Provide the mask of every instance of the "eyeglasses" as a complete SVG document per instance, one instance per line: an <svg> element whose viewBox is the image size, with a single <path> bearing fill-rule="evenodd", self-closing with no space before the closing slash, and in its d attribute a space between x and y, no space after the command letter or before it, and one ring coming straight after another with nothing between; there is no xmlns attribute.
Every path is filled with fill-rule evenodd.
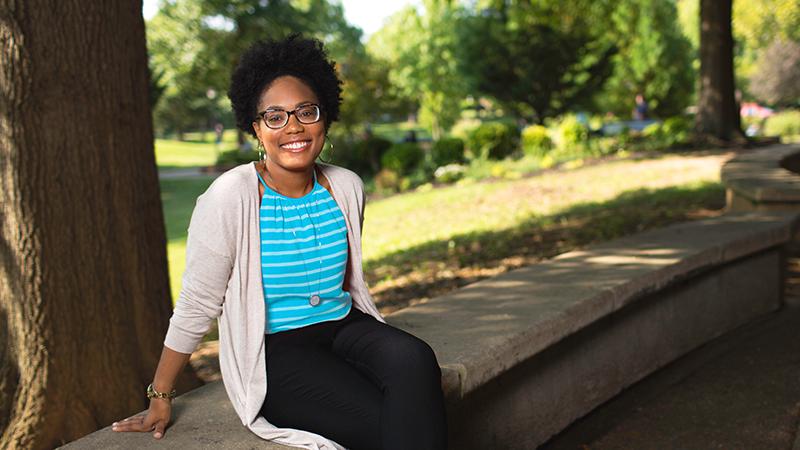
<svg viewBox="0 0 800 450"><path fill-rule="evenodd" d="M320 106L315 104L307 104L290 111L276 109L268 110L258 113L267 127L271 129L280 129L287 125L290 115L294 115L301 124L312 124L318 122L321 116Z"/></svg>

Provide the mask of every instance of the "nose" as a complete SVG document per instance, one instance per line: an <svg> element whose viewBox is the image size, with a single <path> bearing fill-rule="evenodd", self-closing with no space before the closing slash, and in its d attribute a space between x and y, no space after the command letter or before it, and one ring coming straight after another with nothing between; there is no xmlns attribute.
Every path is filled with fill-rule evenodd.
<svg viewBox="0 0 800 450"><path fill-rule="evenodd" d="M295 132L299 132L304 130L303 124L302 124L294 113L289 115L288 121L286 125L286 131L291 133Z"/></svg>

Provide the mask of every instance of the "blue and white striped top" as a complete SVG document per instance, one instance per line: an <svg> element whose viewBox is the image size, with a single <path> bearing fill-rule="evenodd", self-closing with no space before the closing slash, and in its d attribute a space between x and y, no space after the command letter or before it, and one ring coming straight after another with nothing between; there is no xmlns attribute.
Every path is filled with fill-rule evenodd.
<svg viewBox="0 0 800 450"><path fill-rule="evenodd" d="M264 187L259 216L260 222L261 256L263 288L266 305L266 333L274 333L298 328L316 323L340 319L346 316L350 310L352 302L350 294L342 289L346 266L348 249L346 224L343 214L329 192L317 182L315 171L312 191L300 198L286 197L269 188L259 173L259 178ZM310 300L315 294L320 297L320 303L314 306Z"/></svg>

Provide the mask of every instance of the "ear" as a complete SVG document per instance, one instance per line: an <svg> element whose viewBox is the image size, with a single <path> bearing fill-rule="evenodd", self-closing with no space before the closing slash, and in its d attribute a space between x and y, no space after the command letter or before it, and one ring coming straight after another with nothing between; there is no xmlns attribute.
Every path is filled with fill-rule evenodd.
<svg viewBox="0 0 800 450"><path fill-rule="evenodd" d="M252 127L256 135L257 135L260 130L260 121L253 121L252 123Z"/></svg>

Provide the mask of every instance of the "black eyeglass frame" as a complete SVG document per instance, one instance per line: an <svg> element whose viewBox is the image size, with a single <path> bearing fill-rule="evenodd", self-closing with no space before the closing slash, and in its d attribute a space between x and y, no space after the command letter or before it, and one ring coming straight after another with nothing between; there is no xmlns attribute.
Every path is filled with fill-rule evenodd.
<svg viewBox="0 0 800 450"><path fill-rule="evenodd" d="M258 113L258 114L265 126L271 129L283 129L288 123L291 115L294 115L301 124L310 125L319 122L322 118L322 108L319 104L311 103L307 103L288 111L280 109L269 109ZM280 126L277 127L269 125L265 116L269 113L273 113L276 112L281 112L286 113L286 117L284 123ZM306 123L296 112L309 107L315 107L317 113L315 119Z"/></svg>

